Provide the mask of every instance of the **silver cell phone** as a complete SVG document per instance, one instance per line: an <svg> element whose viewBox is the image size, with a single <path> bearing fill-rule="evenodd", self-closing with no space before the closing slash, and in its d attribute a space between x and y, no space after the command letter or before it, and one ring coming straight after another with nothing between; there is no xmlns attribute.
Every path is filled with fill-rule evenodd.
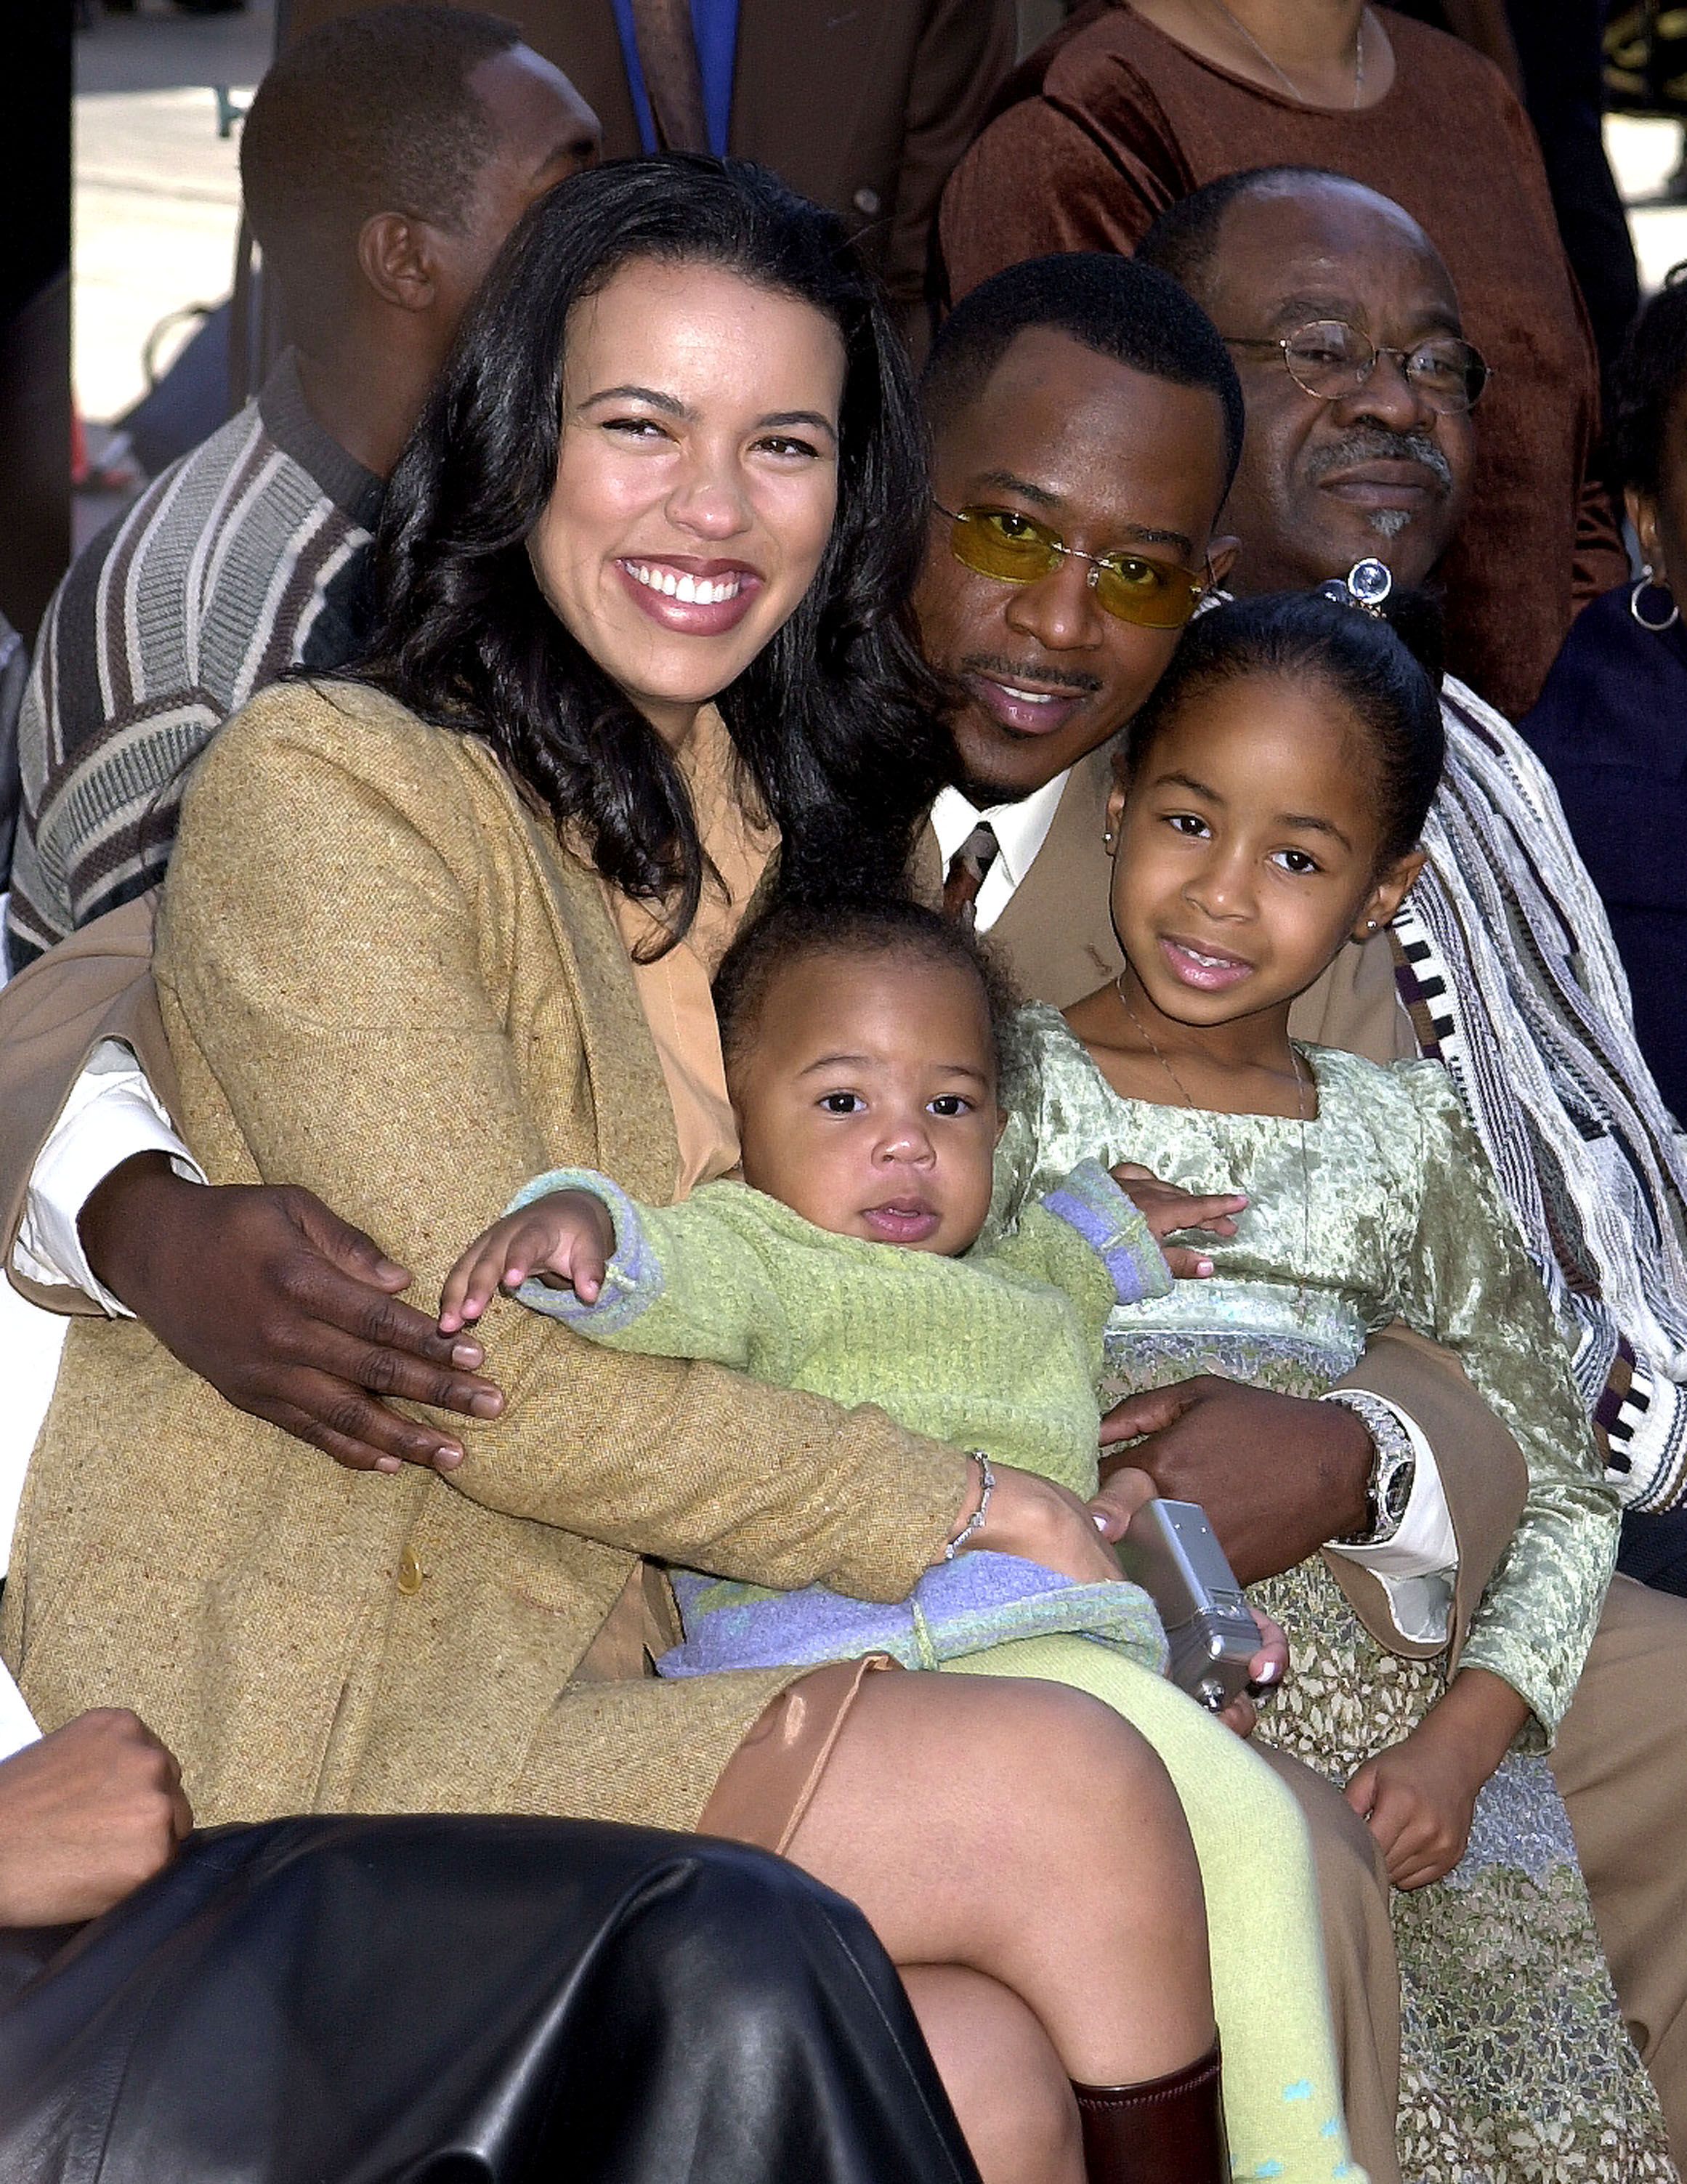
<svg viewBox="0 0 1687 2184"><path fill-rule="evenodd" d="M1210 1709L1217 1712L1247 1688L1250 1662L1260 1649L1260 1634L1244 1594L1203 1509L1197 1504L1155 1498L1133 1514L1127 1534L1116 1548L1123 1574L1150 1595L1166 1627L1171 1653L1171 1680Z"/></svg>

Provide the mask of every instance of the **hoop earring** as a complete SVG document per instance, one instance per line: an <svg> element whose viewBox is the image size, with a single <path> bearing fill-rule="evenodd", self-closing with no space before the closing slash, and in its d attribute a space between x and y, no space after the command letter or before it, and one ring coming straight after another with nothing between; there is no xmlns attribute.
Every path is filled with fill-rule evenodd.
<svg viewBox="0 0 1687 2184"><path fill-rule="evenodd" d="M1629 600L1629 610L1634 621L1650 633L1662 633L1674 626L1681 617L1679 605L1671 594L1669 612L1662 621L1648 621L1640 611L1640 602L1641 593L1649 588L1664 589L1662 586L1654 586L1652 565L1645 564L1640 578L1632 586Z"/></svg>

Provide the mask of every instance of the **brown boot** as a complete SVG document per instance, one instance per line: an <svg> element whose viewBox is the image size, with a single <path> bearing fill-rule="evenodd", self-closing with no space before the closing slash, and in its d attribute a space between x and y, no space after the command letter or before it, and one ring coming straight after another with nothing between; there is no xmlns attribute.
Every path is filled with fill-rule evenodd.
<svg viewBox="0 0 1687 2184"><path fill-rule="evenodd" d="M1220 2053L1217 2043L1207 2055L1177 2071L1152 2080L1112 2087L1073 2083L1081 2118L1086 2172L1090 2184L1231 2184L1231 2168L1222 2104Z"/></svg>

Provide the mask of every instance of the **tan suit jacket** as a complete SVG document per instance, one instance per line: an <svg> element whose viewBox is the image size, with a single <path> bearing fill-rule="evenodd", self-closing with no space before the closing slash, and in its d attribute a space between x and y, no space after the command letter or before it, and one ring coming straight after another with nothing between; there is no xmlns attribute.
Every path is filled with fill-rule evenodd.
<svg viewBox="0 0 1687 2184"><path fill-rule="evenodd" d="M944 181L981 125L990 100L1014 61L1016 18L1008 0L740 0L729 137L731 153L769 164L804 195L837 211L866 242L906 322L926 295L930 232ZM496 11L521 25L526 40L566 75L599 116L607 159L638 153L642 148L610 0L513 0ZM349 11L359 0L292 0L286 29L289 43L319 22Z"/></svg>
<svg viewBox="0 0 1687 2184"><path fill-rule="evenodd" d="M691 1826L743 1731L797 1671L615 1683L569 1680L643 1554L788 1589L819 1580L866 1598L900 1599L938 1551L966 1492L965 1458L866 1409L849 1412L710 1367L619 1356L503 1303L487 1325L492 1365L510 1400L498 1422L459 1421L466 1461L449 1479L416 1468L393 1478L342 1471L225 1404L135 1323L78 1321L29 1474L0 1639L37 1718L49 1729L89 1705L132 1705L177 1753L203 1823L315 1809L528 1810ZM369 692L270 690L221 732L190 787L158 937L159 1000L178 1068L177 1119L214 1181L292 1181L315 1189L415 1270L424 1295L526 1178L556 1165L602 1165L643 1197L668 1195L677 1162L672 1117L627 960L592 872L563 855L482 746L424 725Z"/></svg>
<svg viewBox="0 0 1687 2184"><path fill-rule="evenodd" d="M1461 1553L1452 1613L1455 1652L1461 1646L1485 1585L1522 1516L1528 1474L1521 1450L1469 1384L1456 1358L1401 1327L1377 1336L1343 1384L1369 1390L1397 1402L1423 1429L1437 1458ZM1109 914L1111 866L1102 837L1113 749L1109 744L1074 766L1040 852L986 937L1021 994L1063 1009L1116 976L1123 963ZM1409 1018L1397 1002L1389 941L1383 934L1364 946L1351 945L1299 1002L1290 1018L1294 1036L1387 1061L1417 1055ZM1440 1647L1404 1639L1392 1622L1383 1586L1349 1558L1330 1553L1328 1564L1377 1641L1397 1652L1428 1657ZM928 892L939 878L936 839L928 830L920 850L920 877Z"/></svg>

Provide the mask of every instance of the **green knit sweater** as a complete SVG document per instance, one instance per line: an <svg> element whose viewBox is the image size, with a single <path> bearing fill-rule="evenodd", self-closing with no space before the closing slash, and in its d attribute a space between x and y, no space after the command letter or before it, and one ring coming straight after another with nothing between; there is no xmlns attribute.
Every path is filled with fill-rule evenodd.
<svg viewBox="0 0 1687 2184"><path fill-rule="evenodd" d="M1088 1162L1041 1201L1027 1208L1011 1237L957 1259L827 1232L770 1197L735 1182L708 1184L678 1206L637 1206L612 1181L591 1171L561 1170L535 1179L513 1203L570 1189L597 1195L610 1211L617 1240L598 1302L586 1306L570 1291L529 1281L521 1298L597 1341L647 1354L707 1360L851 1407L875 1403L902 1426L1056 1480L1086 1497L1097 1490L1097 1401L1103 1329L1115 1305L1166 1294L1172 1284L1165 1260L1139 1212L1101 1167Z"/></svg>

